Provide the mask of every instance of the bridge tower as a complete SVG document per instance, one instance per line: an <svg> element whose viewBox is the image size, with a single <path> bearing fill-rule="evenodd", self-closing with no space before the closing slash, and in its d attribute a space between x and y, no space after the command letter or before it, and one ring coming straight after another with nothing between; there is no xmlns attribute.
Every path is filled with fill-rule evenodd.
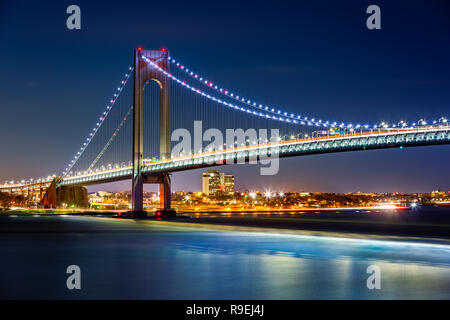
<svg viewBox="0 0 450 320"><path fill-rule="evenodd" d="M133 112L133 155L132 192L132 214L136 216L147 215L143 208L143 183L158 183L160 191L160 208L157 212L157 215L175 214L175 211L171 209L171 198L170 175L166 173L156 177L146 177L142 174L143 158L143 92L144 86L147 81L154 81L160 86L160 156L161 160L170 158L171 151L170 136L170 122L169 79L161 74L155 67L142 58L145 57L164 70L169 72L169 52L165 48L158 50L137 48L134 52L134 96L133 101L134 105Z"/></svg>

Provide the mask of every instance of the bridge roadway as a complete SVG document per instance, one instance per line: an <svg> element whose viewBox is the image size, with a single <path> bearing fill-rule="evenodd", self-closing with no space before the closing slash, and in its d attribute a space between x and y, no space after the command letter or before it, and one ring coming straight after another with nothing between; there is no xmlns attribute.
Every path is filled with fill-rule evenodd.
<svg viewBox="0 0 450 320"><path fill-rule="evenodd" d="M227 164L227 160L242 161L262 157L276 148L278 149L279 158L317 154L350 151L367 150L387 148L421 146L429 145L450 144L450 125L445 125L400 129L393 129L370 132L355 132L350 134L335 136L327 136L303 139L295 139L273 143L242 147L179 157L157 162L144 162L143 173L147 176L156 175L163 172L174 172ZM132 166L67 177L63 179L62 185L89 185L131 179Z"/></svg>
<svg viewBox="0 0 450 320"><path fill-rule="evenodd" d="M175 172L220 165L226 165L228 160L234 163L238 160L247 162L250 158L254 159L270 155L273 150L278 150L279 158L316 154L401 147L450 144L450 125L442 125L426 126L411 128L378 130L370 132L357 132L341 135L289 140L265 144L261 144L218 151L178 157L156 162L144 161L142 172L147 177L165 172ZM66 186L77 185L90 185L131 179L132 173L132 166L116 168L63 177L61 184ZM22 183L0 185L0 191L26 190L35 186L36 182L30 184ZM39 185L49 185L50 181L40 181Z"/></svg>
<svg viewBox="0 0 450 320"><path fill-rule="evenodd" d="M18 183L12 184L0 185L0 192L8 192L12 194L19 194L31 199L33 201L39 201L45 193L47 189L51 183L53 178L47 178L43 180L34 181L27 183Z"/></svg>

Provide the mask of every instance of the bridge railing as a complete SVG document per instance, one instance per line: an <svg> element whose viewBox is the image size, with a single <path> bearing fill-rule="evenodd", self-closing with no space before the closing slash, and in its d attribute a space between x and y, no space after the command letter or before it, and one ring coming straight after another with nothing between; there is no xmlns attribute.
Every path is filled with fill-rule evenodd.
<svg viewBox="0 0 450 320"><path fill-rule="evenodd" d="M371 136L376 136L390 134L398 134L405 133L403 134L432 131L445 131L450 129L450 125L439 125L414 127L393 129L381 129L377 130L373 129L369 131L353 132L346 134L330 135L315 137L309 137L298 139L281 140L276 142L256 143L252 145L241 146L227 149L210 151L203 151L199 153L170 158L163 161L159 161L156 163L166 163L170 162L190 159L201 156L208 156L226 153L229 152L237 152L251 149L267 147L276 147L288 144L294 144L309 143L313 141L323 141L343 139L352 137ZM152 162L144 162L145 165L153 164L156 162Z"/></svg>
<svg viewBox="0 0 450 320"><path fill-rule="evenodd" d="M408 144L426 141L445 140L450 140L450 128L447 126L428 126L419 128L408 128L392 130L375 130L371 133L367 134L351 134L345 135L304 139L294 139L272 143L241 147L219 151L201 153L168 159L163 161L151 162L145 165L143 169L143 173L154 173L181 170L186 168L211 165L210 160L215 161L220 161L216 164L224 163L225 160L249 157L251 152L261 155L271 147L279 147L279 153L281 157L304 152L319 152L325 150L338 149L351 147L355 147L388 145L393 143L402 144ZM131 167L117 171L111 170L104 172L99 172L94 175L89 175L70 177L64 182L67 184L93 184L101 182L114 181L117 179L123 179L131 177L132 171ZM389 139L389 137L397 137L397 139ZM435 135L441 132L445 135ZM405 137L398 140L399 136ZM285 148L289 145L289 149Z"/></svg>

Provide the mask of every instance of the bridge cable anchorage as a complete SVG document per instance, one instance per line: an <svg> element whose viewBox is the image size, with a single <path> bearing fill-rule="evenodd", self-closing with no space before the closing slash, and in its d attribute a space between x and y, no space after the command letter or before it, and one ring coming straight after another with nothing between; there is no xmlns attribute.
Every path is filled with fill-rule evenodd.
<svg viewBox="0 0 450 320"><path fill-rule="evenodd" d="M271 108L266 105L260 104L252 100L241 97L231 92L231 90L225 89L219 86L206 78L195 73L184 65L173 58L169 56L169 62L173 63L177 68L181 70L189 76L199 82L203 85L227 97L235 100L250 107L259 109L272 114L283 116L285 120L279 119L279 120L284 121L289 118L294 123L299 123L303 125L329 127L351 128L360 129L395 129L399 127L406 127L406 123L403 121L399 121L397 126L394 124L390 126L384 123L372 125L364 124L366 125L355 125L351 123L340 123L329 121L315 120L315 118L302 117L301 115L297 115L279 110L275 108ZM442 117L438 120L431 121L433 124L440 123L447 123L447 117ZM421 125L419 122L419 124L413 123L412 126Z"/></svg>
<svg viewBox="0 0 450 320"><path fill-rule="evenodd" d="M92 130L80 149L69 163L65 169L62 174L63 177L66 176L77 162L88 146L110 113L111 110L127 83L134 70L133 66L128 67L128 71L113 95L113 98L109 102L109 103L106 107L106 109L99 118L99 122L97 122L95 128Z"/></svg>

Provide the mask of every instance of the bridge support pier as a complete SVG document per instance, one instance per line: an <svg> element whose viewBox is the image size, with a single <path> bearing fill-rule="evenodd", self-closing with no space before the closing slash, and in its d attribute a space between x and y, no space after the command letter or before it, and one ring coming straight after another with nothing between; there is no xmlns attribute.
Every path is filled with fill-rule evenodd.
<svg viewBox="0 0 450 320"><path fill-rule="evenodd" d="M160 197L160 207L156 212L156 216L159 217L164 217L168 218L172 217L176 217L176 212L175 210L171 208L171 183L170 174L166 173L164 173L161 177L162 180L159 185Z"/></svg>
<svg viewBox="0 0 450 320"><path fill-rule="evenodd" d="M156 217L163 217L167 218L176 216L176 212L171 206L171 181L169 173L163 173L155 175L147 175L143 176L143 183L154 184L158 184L160 193L159 201L160 205L159 209L157 209L155 213Z"/></svg>

